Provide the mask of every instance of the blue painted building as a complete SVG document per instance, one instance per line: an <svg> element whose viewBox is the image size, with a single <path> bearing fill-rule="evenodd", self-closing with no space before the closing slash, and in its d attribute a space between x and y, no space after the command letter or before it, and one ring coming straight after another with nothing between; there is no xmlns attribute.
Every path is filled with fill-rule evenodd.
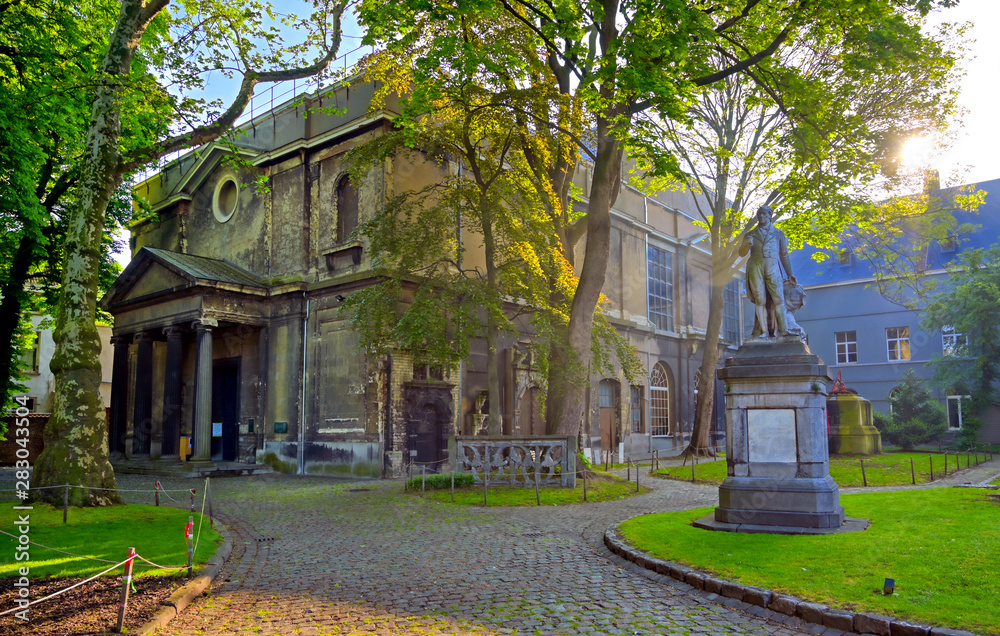
<svg viewBox="0 0 1000 636"><path fill-rule="evenodd" d="M858 258L847 249L827 250L829 257L821 263L813 259L818 249L807 247L792 253L791 260L795 275L807 292L807 303L795 316L808 334L810 349L825 361L834 377L840 372L846 385L873 403L874 410L886 413L890 410L886 396L899 384L904 373L911 368L920 378L929 379L934 373L927 363L935 356L944 352L964 336L952 333L929 333L921 330L921 314L888 300L879 291L870 262ZM956 232L946 240L932 243L925 254L925 276L947 278L946 266L967 249L988 247L1000 241L1000 183L999 179L976 184L976 189L986 191L985 203L974 214L960 209L954 212L958 225L973 224L979 227L970 232ZM994 406L985 417L979 436L983 442L1000 443L1000 406ZM948 409L950 426L958 431L962 425L962 395L949 395L934 388L935 394Z"/></svg>

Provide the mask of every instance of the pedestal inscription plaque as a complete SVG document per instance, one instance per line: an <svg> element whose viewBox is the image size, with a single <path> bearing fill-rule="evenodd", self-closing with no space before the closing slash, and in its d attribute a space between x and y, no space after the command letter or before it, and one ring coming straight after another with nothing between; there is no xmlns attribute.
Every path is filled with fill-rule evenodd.
<svg viewBox="0 0 1000 636"><path fill-rule="evenodd" d="M796 443L795 410L791 409L747 409L749 453L749 463L767 462L795 463L797 458Z"/></svg>

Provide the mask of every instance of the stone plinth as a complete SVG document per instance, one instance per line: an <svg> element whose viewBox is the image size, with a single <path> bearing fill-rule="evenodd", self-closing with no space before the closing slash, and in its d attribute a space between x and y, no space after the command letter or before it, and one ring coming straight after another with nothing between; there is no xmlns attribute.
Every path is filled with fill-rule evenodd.
<svg viewBox="0 0 1000 636"><path fill-rule="evenodd" d="M873 426L871 402L856 394L850 393L834 393L827 398L827 406L829 426L829 453L871 455L881 454L882 449L880 432Z"/></svg>
<svg viewBox="0 0 1000 636"><path fill-rule="evenodd" d="M823 363L797 336L773 339L751 339L746 342L717 374L726 386L727 453L728 476L719 489L720 504L715 511L715 522L702 527L735 530L741 525L772 526L782 532L797 528L832 529L841 527L846 517L839 501L839 488L830 476L827 438L826 387L831 380Z"/></svg>

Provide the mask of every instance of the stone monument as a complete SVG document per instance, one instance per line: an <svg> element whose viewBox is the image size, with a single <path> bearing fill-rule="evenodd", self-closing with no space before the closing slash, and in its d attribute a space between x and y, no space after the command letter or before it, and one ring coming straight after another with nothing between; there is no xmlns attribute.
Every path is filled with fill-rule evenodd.
<svg viewBox="0 0 1000 636"><path fill-rule="evenodd" d="M837 532L867 527L867 522L845 524L844 508L839 504L839 488L829 474L826 407L827 385L831 381L825 364L807 348L804 332L786 312L785 293L788 288L792 307L800 307L805 296L791 272L785 235L771 224L771 208L762 207L758 214L758 226L749 233L740 254L751 253L747 266L748 294L756 305L756 322L753 333L717 373L725 384L728 476L719 489L719 504L714 513L695 522L695 526L716 530L797 534ZM781 266L789 274L786 281L781 274Z"/></svg>

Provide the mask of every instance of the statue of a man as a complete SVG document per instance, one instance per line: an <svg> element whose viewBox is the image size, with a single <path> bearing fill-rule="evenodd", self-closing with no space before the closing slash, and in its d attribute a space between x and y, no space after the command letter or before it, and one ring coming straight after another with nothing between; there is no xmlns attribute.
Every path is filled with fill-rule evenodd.
<svg viewBox="0 0 1000 636"><path fill-rule="evenodd" d="M748 233L740 250L740 256L751 253L747 265L747 284L748 296L755 305L755 325L750 337L802 335L800 329L790 329L787 320L784 294L785 282L781 270L782 265L792 285L798 284L792 272L788 254L788 240L784 233L772 224L772 208L762 205L757 212L757 227Z"/></svg>

